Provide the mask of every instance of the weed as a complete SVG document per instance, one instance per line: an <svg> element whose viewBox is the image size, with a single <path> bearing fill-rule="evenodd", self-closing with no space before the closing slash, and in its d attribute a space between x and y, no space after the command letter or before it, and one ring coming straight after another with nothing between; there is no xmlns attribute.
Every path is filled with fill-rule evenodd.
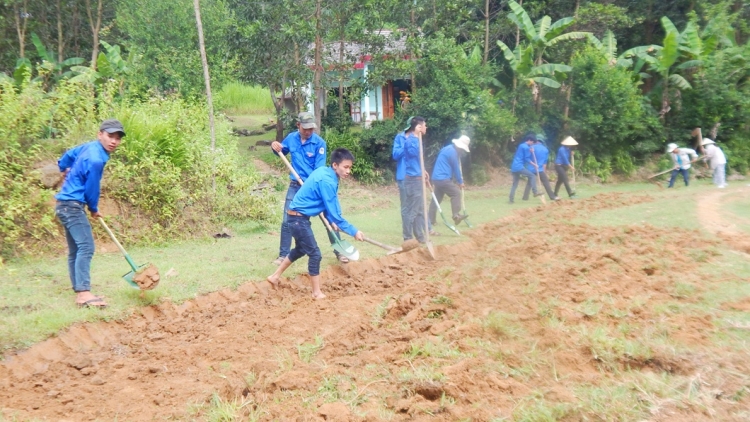
<svg viewBox="0 0 750 422"><path fill-rule="evenodd" d="M249 372L244 376L244 380L247 386L247 387L251 387L255 384L257 380L257 376L255 372Z"/></svg>
<svg viewBox="0 0 750 422"><path fill-rule="evenodd" d="M560 403L551 403L545 400L541 393L537 392L530 397L523 399L517 406L513 413L513 420L525 422L554 422L562 419L569 414L571 405Z"/></svg>
<svg viewBox="0 0 750 422"><path fill-rule="evenodd" d="M376 308L372 315L371 324L376 327L377 327L382 323L384 319L387 314L389 304L392 298L390 295L385 297L385 298Z"/></svg>
<svg viewBox="0 0 750 422"><path fill-rule="evenodd" d="M292 369L294 365L294 362L288 350L280 348L278 348L275 353L275 358L279 366L280 372L286 372Z"/></svg>
<svg viewBox="0 0 750 422"><path fill-rule="evenodd" d="M431 302L437 304L444 304L449 306L453 305L453 301L449 298L445 296L441 295L439 295L431 299Z"/></svg>
<svg viewBox="0 0 750 422"><path fill-rule="evenodd" d="M670 295L675 298L682 299L688 298L694 295L696 289L694 285L689 283L677 282L670 290Z"/></svg>
<svg viewBox="0 0 750 422"><path fill-rule="evenodd" d="M323 339L320 335L316 335L315 339L313 343L304 343L297 346L299 359L308 364L314 356L321 350L322 350L325 344Z"/></svg>
<svg viewBox="0 0 750 422"><path fill-rule="evenodd" d="M462 354L456 347L452 347L441 342L435 343L428 341L421 345L410 343L410 348L405 354L407 358L411 360L417 357L449 358L462 356Z"/></svg>
<svg viewBox="0 0 750 422"><path fill-rule="evenodd" d="M398 375L398 380L403 383L416 381L427 382L441 382L445 380L445 376L438 368L425 365L415 366L411 365L412 370L403 369Z"/></svg>
<svg viewBox="0 0 750 422"><path fill-rule="evenodd" d="M229 422L250 420L251 421L258 421L263 412L256 409L252 409L252 400L242 401L235 399L231 401L222 399L216 392L212 396L211 402L206 412L206 420L210 422ZM249 415L249 419L244 417Z"/></svg>
<svg viewBox="0 0 750 422"><path fill-rule="evenodd" d="M591 299L587 299L587 300L583 302L577 306L577 310L586 316L586 317L591 318L598 314L601 309L603 305L598 303Z"/></svg>
<svg viewBox="0 0 750 422"><path fill-rule="evenodd" d="M484 319L483 326L498 337L504 337L511 338L519 336L522 332L522 328L513 322L512 323L513 316L497 311L493 311Z"/></svg>

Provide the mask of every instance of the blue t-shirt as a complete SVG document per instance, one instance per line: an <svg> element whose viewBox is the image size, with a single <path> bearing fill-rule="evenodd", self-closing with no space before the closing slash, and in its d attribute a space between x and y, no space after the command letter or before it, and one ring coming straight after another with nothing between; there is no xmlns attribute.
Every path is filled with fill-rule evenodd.
<svg viewBox="0 0 750 422"><path fill-rule="evenodd" d="M549 151L542 143L537 143L531 146L530 153L530 159L526 167L531 172L536 174L538 169L533 166L534 158L536 158L536 162L538 166L539 171L544 171L544 165L548 164ZM532 156L531 151L534 151Z"/></svg>
<svg viewBox="0 0 750 422"><path fill-rule="evenodd" d="M432 180L436 181L449 180L453 177L459 185L464 183L461 175L458 151L454 145L450 144L441 149L436 160L431 177Z"/></svg>
<svg viewBox="0 0 750 422"><path fill-rule="evenodd" d="M326 161L327 147L325 141L318 135L314 132L303 144L299 130L291 133L281 142L283 155L291 153L291 163L293 167L297 172L302 180L305 181L315 169L326 166ZM289 176L290 180L297 181L291 171Z"/></svg>
<svg viewBox="0 0 750 422"><path fill-rule="evenodd" d="M424 175L421 166L420 157L419 138L411 132L404 140L404 156L403 158L405 170L405 175L415 177Z"/></svg>
<svg viewBox="0 0 750 422"><path fill-rule="evenodd" d="M404 143L406 138L404 132L400 132L395 136L394 141L392 152L392 157L397 163L396 172L395 177L397 181L403 181L405 177L406 173L405 165L403 160L404 156Z"/></svg>
<svg viewBox="0 0 750 422"><path fill-rule="evenodd" d="M512 172L519 172L524 170L526 164L531 161L530 147L526 142L522 142L518 147L516 151L512 162L511 169Z"/></svg>
<svg viewBox="0 0 750 422"><path fill-rule="evenodd" d="M85 203L91 212L98 212L98 204L100 193L100 183L105 165L109 159L109 153L105 150L100 141L96 140L78 146L67 151L58 161L58 166L61 172L70 169L66 177L61 190L54 198L63 202L71 200Z"/></svg>
<svg viewBox="0 0 750 422"><path fill-rule="evenodd" d="M555 160L555 164L561 165L565 165L569 166L571 165L570 158L570 148L562 144L558 150L557 155Z"/></svg>
<svg viewBox="0 0 750 422"><path fill-rule="evenodd" d="M310 217L315 216L323 212L328 222L335 223L341 230L354 237L359 230L343 218L339 201L337 195L339 183L339 179L332 167L322 167L313 171L299 190L290 204L289 209L296 211Z"/></svg>

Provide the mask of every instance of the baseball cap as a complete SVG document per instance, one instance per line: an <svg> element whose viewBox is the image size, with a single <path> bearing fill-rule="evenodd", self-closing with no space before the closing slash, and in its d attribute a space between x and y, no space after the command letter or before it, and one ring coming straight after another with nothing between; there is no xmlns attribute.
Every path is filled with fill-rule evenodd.
<svg viewBox="0 0 750 422"><path fill-rule="evenodd" d="M312 129L317 128L315 121L315 117L313 113L307 112L303 112L298 115L298 119L301 127L304 129Z"/></svg>
<svg viewBox="0 0 750 422"><path fill-rule="evenodd" d="M123 137L126 135L124 128L122 124L119 120L115 119L107 119L102 122L99 129L101 131L105 131L110 134L118 132L121 132Z"/></svg>

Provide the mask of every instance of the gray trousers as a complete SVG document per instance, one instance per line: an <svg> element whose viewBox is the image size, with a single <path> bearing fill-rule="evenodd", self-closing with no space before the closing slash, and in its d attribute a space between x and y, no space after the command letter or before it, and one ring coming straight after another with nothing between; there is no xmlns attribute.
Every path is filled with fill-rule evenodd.
<svg viewBox="0 0 750 422"><path fill-rule="evenodd" d="M556 196L552 190L549 180L545 172L541 171L539 174L539 178L541 181L543 186L550 198L554 200ZM530 192L533 186L530 181L528 181L525 188L523 198L526 201L529 197ZM536 174L532 173L534 177L534 180L536 180Z"/></svg>
<svg viewBox="0 0 750 422"><path fill-rule="evenodd" d="M461 208L461 192L459 186L451 180L442 180L438 181L433 181L434 192L438 203L441 203L446 194L451 200L451 217L459 215ZM430 221L433 225L437 223L436 222L437 207L434 201L431 197L427 199L430 201L429 215Z"/></svg>

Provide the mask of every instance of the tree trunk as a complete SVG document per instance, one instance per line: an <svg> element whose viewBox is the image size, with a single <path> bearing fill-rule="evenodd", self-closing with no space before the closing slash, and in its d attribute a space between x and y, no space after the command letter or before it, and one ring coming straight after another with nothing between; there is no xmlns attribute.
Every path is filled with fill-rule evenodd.
<svg viewBox="0 0 750 422"><path fill-rule="evenodd" d="M343 82L344 76L344 46L345 42L344 37L344 33L343 28L340 35L339 58L339 80L338 105L340 114L343 114L344 110Z"/></svg>
<svg viewBox="0 0 750 422"><path fill-rule="evenodd" d="M209 119L209 124L211 141L212 161L212 190L214 194L216 190L215 159L214 155L216 139L215 132L214 112L213 110L212 93L210 83L210 75L208 66L204 40L202 21L200 13L200 9L199 0L194 0L194 8L199 41L199 46L202 62L206 90Z"/></svg>
<svg viewBox="0 0 750 422"><path fill-rule="evenodd" d="M271 96L276 112L276 133L275 140L280 143L283 139L283 125L282 118L283 105L284 85L282 82L282 95L280 99L275 95L276 91L275 89L275 85L269 83L269 88Z"/></svg>
<svg viewBox="0 0 750 422"><path fill-rule="evenodd" d="M517 26L516 37L516 43L515 47L519 47L518 46L520 42L520 26ZM523 6L523 0L519 0L519 5L522 6Z"/></svg>
<svg viewBox="0 0 750 422"><path fill-rule="evenodd" d="M482 65L486 65L488 60L489 46L489 27L490 23L489 4L489 0L485 0L485 9L484 13L485 17L485 23L484 52Z"/></svg>
<svg viewBox="0 0 750 422"><path fill-rule="evenodd" d="M415 11L412 7L411 14L411 25L410 32L412 35L412 37L416 37L417 33L415 29ZM412 70L411 77L411 91L412 95L416 94L417 87L414 70ZM413 49L411 51L410 60L416 61L415 53ZM415 42L414 40L411 41Z"/></svg>
<svg viewBox="0 0 750 422"><path fill-rule="evenodd" d="M296 112L298 113L302 112L305 104L304 99L302 94L302 90L299 85L299 81L295 80L293 84L295 88L294 91L294 100L296 108ZM299 46L296 42L294 48L295 64L295 68L299 68L301 61L299 50Z"/></svg>
<svg viewBox="0 0 750 422"><path fill-rule="evenodd" d="M64 47L63 26L62 21L61 0L56 0L57 18L57 43L58 63L61 63L64 59Z"/></svg>
<svg viewBox="0 0 750 422"><path fill-rule="evenodd" d="M93 39L92 44L92 49L91 68L96 70L99 48L99 34L101 27L103 0L98 0L96 16L96 20L94 20L91 9L90 0L86 0L86 5L89 24L92 34Z"/></svg>
<svg viewBox="0 0 750 422"><path fill-rule="evenodd" d="M321 108L324 99L321 85L322 79L322 62L321 58L323 45L322 46L321 27L321 7L322 0L317 0L316 3L315 19L316 23L314 60L314 76L313 80L315 100L314 111L317 127L316 131L320 132L322 115Z"/></svg>
<svg viewBox="0 0 750 422"><path fill-rule="evenodd" d="M19 45L19 57L24 59L25 55L25 36L27 27L28 9L28 0L23 0L23 5L21 10L18 9L18 4L14 2L13 8L17 34Z"/></svg>
<svg viewBox="0 0 750 422"><path fill-rule="evenodd" d="M666 121L666 114L670 111L669 99L669 95L668 74L665 74L663 78L662 96L662 100L661 109L659 115L660 115L660 119L664 124Z"/></svg>

